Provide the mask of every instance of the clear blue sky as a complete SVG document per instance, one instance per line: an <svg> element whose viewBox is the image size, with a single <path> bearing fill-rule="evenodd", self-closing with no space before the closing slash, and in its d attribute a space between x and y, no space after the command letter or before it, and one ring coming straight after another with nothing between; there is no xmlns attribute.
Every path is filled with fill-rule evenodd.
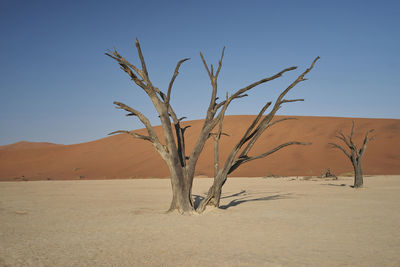
<svg viewBox="0 0 400 267"><path fill-rule="evenodd" d="M134 86L116 63L104 55L105 51L114 47L134 63L138 63L134 42L139 37L152 82L165 91L177 61L186 57L192 58L183 65L175 85L172 102L178 114L193 119L203 118L210 94L209 82L199 56L199 51L203 52L209 63L217 63L222 47L227 47L219 84L220 96L291 66L298 66L299 70L281 79L254 89L247 98L238 100L229 110L228 114L256 114L266 101L271 100L319 55L322 59L308 76L309 80L294 88L289 97L307 99L303 102L285 105L279 114L382 118L400 118L399 98L400 70L400 1L183 1L36 1L0 0L0 93L0 145L26 140L69 144L89 141L104 137L113 130L143 128L139 122L113 107L112 101L122 101L140 110L148 116L154 124L159 124L150 101L139 88Z"/></svg>

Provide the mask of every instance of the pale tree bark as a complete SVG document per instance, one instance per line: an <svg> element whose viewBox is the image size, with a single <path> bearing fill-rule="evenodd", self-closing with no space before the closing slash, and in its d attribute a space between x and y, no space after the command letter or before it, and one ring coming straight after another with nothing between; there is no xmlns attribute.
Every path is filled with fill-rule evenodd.
<svg viewBox="0 0 400 267"><path fill-rule="evenodd" d="M359 188L363 186L363 177L361 164L362 158L365 152L368 142L375 139L375 136L369 137L369 133L373 132L375 130L373 129L368 130L365 135L362 147L359 149L357 145L353 142L354 128L354 122L353 120L350 135L345 136L341 130L338 133L337 138L343 141L348 148L348 150L341 146L335 143L329 143L332 147L341 150L350 160L352 164L354 171L354 188Z"/></svg>
<svg viewBox="0 0 400 267"><path fill-rule="evenodd" d="M272 102L268 102L260 111L258 115L251 124L238 142L233 148L226 160L223 168L219 168L219 143L222 131L224 113L222 115L218 132L213 134L214 140L214 159L215 161L214 180L213 184L208 191L207 196L202 200L197 208L198 213L203 212L208 205L212 206L219 207L222 188L228 177L228 175L238 168L238 167L247 162L266 157L276 152L285 147L292 145L308 145L312 143L293 141L288 142L279 145L270 150L258 155L250 156L248 154L264 131L273 125L288 120L292 120L295 118L285 118L273 121L272 120L276 113L281 107L282 104L291 102L304 101L303 99L294 99L290 100L284 99L285 95L294 87L299 83L306 80L305 75L311 71L319 57L317 57L312 63L310 67L306 70L279 95L274 104L271 111L266 115L264 115L265 111L271 106Z"/></svg>
<svg viewBox="0 0 400 267"><path fill-rule="evenodd" d="M177 211L182 214L190 214L194 212L194 207L192 195L192 187L196 164L208 138L210 137L211 132L218 124L222 125L222 121L225 113L230 103L234 100L247 96L245 93L259 85L276 79L280 77L285 73L296 69L298 67L293 67L287 68L269 77L264 78L238 90L231 96L227 95L225 101L217 102L218 91L217 82L219 74L221 70L225 47L223 50L216 71L212 64L209 68L203 55L200 52L200 56L211 82L211 96L203 124L202 128L193 149L190 154L186 153L185 139L184 137L186 129L191 126L182 127L180 123L185 117L178 118L170 102L174 82L178 75L180 66L190 58L181 59L177 64L165 94L151 82L143 54L138 40L136 40L136 48L140 60L141 68L130 63L115 50L109 51L106 55L117 61L123 71L126 72L133 82L145 91L152 102L157 112L160 119L164 136L163 141L157 136L148 118L140 112L120 102L114 102L117 108L122 109L128 112L127 116L135 116L140 120L147 130L147 135L143 135L125 130L119 130L110 134L122 133L151 142L155 149L160 155L167 165L169 170L173 195L169 211ZM280 99L279 106L284 103L298 100L286 100ZM220 132L218 139L222 136Z"/></svg>

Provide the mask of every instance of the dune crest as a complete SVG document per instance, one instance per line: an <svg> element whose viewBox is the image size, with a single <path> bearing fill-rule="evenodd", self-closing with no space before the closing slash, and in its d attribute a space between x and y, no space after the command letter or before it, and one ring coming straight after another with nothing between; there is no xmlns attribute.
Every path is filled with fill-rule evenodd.
<svg viewBox="0 0 400 267"><path fill-rule="evenodd" d="M22 141L11 144L2 146L0 146L0 150L7 151L17 150L34 149L46 148L50 147L61 146L63 145L46 142L33 142L25 141Z"/></svg>

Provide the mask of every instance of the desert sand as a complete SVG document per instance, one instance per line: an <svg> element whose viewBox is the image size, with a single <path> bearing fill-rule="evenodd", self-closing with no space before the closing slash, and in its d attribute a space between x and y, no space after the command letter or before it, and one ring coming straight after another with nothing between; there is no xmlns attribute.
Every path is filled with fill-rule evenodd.
<svg viewBox="0 0 400 267"><path fill-rule="evenodd" d="M229 179L224 188L221 209L208 209L204 215L185 216L164 213L168 208L171 195L169 179L155 179L5 182L0 183L0 266L7 266L400 266L400 176L374 176L365 178L365 187L361 189L351 189L352 178L341 177L337 180L327 180L315 178L306 181L301 177L269 178L239 178ZM203 196L212 180L205 178L197 178L194 187L194 196Z"/></svg>
<svg viewBox="0 0 400 267"><path fill-rule="evenodd" d="M241 177L261 177L271 175L285 176L308 175L318 176L328 168L337 175L353 171L352 166L350 162L341 151L332 149L327 143L340 141L334 138L338 130L342 129L344 133L348 134L353 120L355 121L355 142L361 144L366 131L375 128L376 140L369 143L363 161L363 170L365 174L376 175L387 175L400 174L400 119L375 119L324 117L304 117L296 116L297 120L283 122L272 127L263 134L249 155L259 154L271 149L280 144L290 141L312 142L311 146L290 146L266 158L257 160L243 165L230 175ZM21 142L0 147L0 181L26 180L46 180L115 179L141 177L164 178L170 176L165 164L149 142L136 139L124 134L120 134L91 142L71 145L58 145L46 143L39 143ZM225 159L230 151L255 117L248 115L226 116L224 123L224 131L231 136L221 138L221 160ZM196 170L196 175L211 176L213 171L213 146L211 138L205 148L199 160ZM192 125L186 132L187 154L190 153L202 125L202 120L184 122L185 125ZM154 128L159 135L161 131L159 126ZM145 134L143 129L136 132Z"/></svg>

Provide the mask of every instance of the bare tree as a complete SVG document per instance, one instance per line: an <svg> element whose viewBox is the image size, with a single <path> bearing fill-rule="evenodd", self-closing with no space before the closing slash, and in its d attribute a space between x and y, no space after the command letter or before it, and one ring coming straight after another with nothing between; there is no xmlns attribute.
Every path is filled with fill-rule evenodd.
<svg viewBox="0 0 400 267"><path fill-rule="evenodd" d="M122 109L128 112L127 116L136 116L143 124L147 131L148 135L142 135L129 131L121 130L110 133L111 134L123 133L131 135L132 137L142 139L151 142L157 151L166 163L169 169L173 195L169 211L177 210L181 214L194 212L194 205L192 195L192 187L196 165L201 152L212 131L222 120L226 110L232 101L246 96L246 92L261 84L268 82L280 77L286 72L294 70L298 67L290 67L283 70L270 77L264 78L236 91L234 94L226 96L225 100L218 102L217 91L218 93L217 82L222 65L225 47L223 50L216 71L212 65L208 66L202 54L200 56L203 62L211 83L212 88L210 102L208 106L203 125L193 149L189 155L186 151L184 134L188 126L182 127L180 123L185 117L178 118L170 102L172 92L173 84L179 72L181 64L190 58L181 59L177 64L174 72L165 93L151 83L142 51L138 40L136 40L136 48L141 64L141 68L130 63L115 50L109 52L105 54L117 61L123 71L127 73L133 82L145 91L155 107L161 122L164 136L164 141L157 136L148 118L140 112L120 102L114 102L117 108ZM288 100L280 99L279 104L294 101Z"/></svg>
<svg viewBox="0 0 400 267"><path fill-rule="evenodd" d="M328 143L333 147L341 150L350 160L353 166L354 170L354 188L359 188L363 186L363 177L361 164L362 158L365 152L368 142L375 139L375 136L369 137L369 133L375 130L373 129L368 130L365 135L362 147L360 150L353 141L354 127L354 121L353 121L350 135L345 136L341 130L338 133L336 137L344 142L350 151L347 150L341 146L335 143Z"/></svg>
<svg viewBox="0 0 400 267"><path fill-rule="evenodd" d="M206 197L201 201L197 209L200 213L204 211L207 205L219 207L222 188L228 177L228 175L238 168L238 167L247 162L266 157L276 152L285 147L292 145L309 145L310 143L294 141L287 142L279 145L270 150L258 155L250 156L248 154L258 139L264 131L275 124L285 121L296 119L294 118L285 118L273 121L272 120L276 113L281 107L282 104L291 102L304 101L304 99L296 99L288 100L283 98L295 85L306 80L304 76L311 71L319 57L317 57L309 68L305 71L279 95L274 104L271 111L266 115L264 115L265 111L271 106L272 102L268 102L260 111L258 115L251 124L241 138L233 148L226 160L223 168L219 168L219 142L222 134L226 135L228 134L222 132L224 114L222 114L222 118L219 123L219 128L217 133L212 133L214 140L214 181L208 192Z"/></svg>

